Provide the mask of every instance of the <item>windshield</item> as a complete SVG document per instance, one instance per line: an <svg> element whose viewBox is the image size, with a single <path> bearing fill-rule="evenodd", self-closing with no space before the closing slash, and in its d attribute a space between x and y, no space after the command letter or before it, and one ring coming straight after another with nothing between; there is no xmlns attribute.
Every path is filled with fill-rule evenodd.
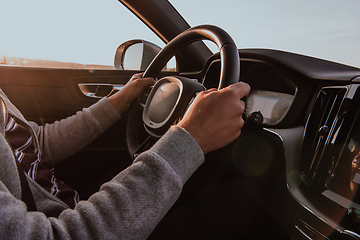
<svg viewBox="0 0 360 240"><path fill-rule="evenodd" d="M254 0L250 1L240 0L169 0L188 23L192 26L203 24L214 24L226 30L234 39L238 48L265 48L281 50L312 56L354 66L360 67L360 16L358 12L360 8L360 0L320 0L316 1L308 0L299 1L277 0ZM29 65L28 59L35 59L77 63L87 65L91 64L113 66L114 56L117 47L122 43L131 39L143 39L164 47L162 41L118 1L114 0L101 1L97 0L67 0L59 1L37 0L0 1L0 14L2 21L0 39L0 64ZM217 51L215 45L208 44L211 50Z"/></svg>
<svg viewBox="0 0 360 240"><path fill-rule="evenodd" d="M281 50L297 53L360 67L360 0L320 0L316 1L310 0L297 1L279 0L254 0L250 1L246 0L169 0L191 26L203 24L214 24L226 30L233 38L239 48L265 48ZM209 46L213 50L215 46Z"/></svg>

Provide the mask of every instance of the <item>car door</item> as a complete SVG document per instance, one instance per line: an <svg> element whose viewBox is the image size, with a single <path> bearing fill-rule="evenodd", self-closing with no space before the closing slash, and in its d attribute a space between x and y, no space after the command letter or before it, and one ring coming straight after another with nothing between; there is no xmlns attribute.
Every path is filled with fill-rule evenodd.
<svg viewBox="0 0 360 240"><path fill-rule="evenodd" d="M113 86L120 87L124 85L135 72L134 71L106 70L70 69L11 66L0 66L0 84L1 88L17 108L22 112L26 119L42 124L50 123L70 116L84 108L89 106L100 99L99 90L96 97L96 89L101 89L101 86ZM56 172L62 180L66 180L73 183L73 187L80 189L89 184L87 181L79 181L90 174L94 180L102 177L108 173L108 169L118 168L121 164L130 160L126 147L125 138L126 115L120 121L113 126L96 141L91 145L84 149L73 157L59 164ZM81 89L80 86L90 86L85 94ZM90 91L94 88L93 95Z"/></svg>
<svg viewBox="0 0 360 240"><path fill-rule="evenodd" d="M117 47L123 42L133 37L124 31L119 33L123 38L115 36L116 31L109 24L114 21L112 16L117 13L126 20L131 14L119 2L114 1L111 6L104 4L100 1L91 2L79 1L66 1L59 3L47 3L38 0L29 2L25 1L16 4L12 2L2 2L0 6L2 19L8 19L7 23L1 25L0 46L0 87L10 100L23 114L27 120L36 122L40 125L53 122L70 116L93 104L110 93L112 89L121 89L136 71L115 69L113 62ZM55 174L61 179L76 189L82 189L102 179L108 179L131 162L126 146L125 136L126 120L126 114L119 122L115 124L92 144L83 149L74 156L62 162L56 166ZM133 17L134 26L139 26L140 22ZM107 56L102 57L103 51ZM97 17L100 12L102 16Z"/></svg>

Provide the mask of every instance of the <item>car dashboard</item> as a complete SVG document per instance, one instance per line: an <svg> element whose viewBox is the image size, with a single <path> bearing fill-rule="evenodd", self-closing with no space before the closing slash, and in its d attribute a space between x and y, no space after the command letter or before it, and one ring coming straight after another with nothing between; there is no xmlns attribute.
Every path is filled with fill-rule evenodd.
<svg viewBox="0 0 360 240"><path fill-rule="evenodd" d="M241 81L248 82L252 89L246 100L246 115L259 110L265 118L261 129L244 129L240 137L218 157L224 155L229 165L227 175L250 179L256 183L262 195L264 209L268 212L272 221L268 221L284 239L360 239L360 195L358 187L360 183L360 125L359 121L360 103L360 69L323 60L280 51L260 49L239 50L241 62ZM202 81L206 88L216 87L221 68L218 54L214 54L207 62L203 70L195 75L189 76Z"/></svg>

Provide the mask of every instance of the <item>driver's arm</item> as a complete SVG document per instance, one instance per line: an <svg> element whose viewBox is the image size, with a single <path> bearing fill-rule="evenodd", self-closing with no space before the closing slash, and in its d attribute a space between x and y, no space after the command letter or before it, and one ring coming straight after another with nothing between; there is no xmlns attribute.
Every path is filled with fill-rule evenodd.
<svg viewBox="0 0 360 240"><path fill-rule="evenodd" d="M66 210L59 217L60 222L66 222L67 233L85 236L77 222L87 215L97 219L88 223L89 230L99 226L97 221L103 222L105 227L109 229L107 238L111 238L120 233L124 239L145 239L151 232L175 202L180 194L184 184L204 161L204 154L222 147L229 143L239 136L243 124L242 115L245 104L240 99L248 94L250 87L244 83L237 83L220 91L210 90L199 94L185 116L176 126L172 126L162 138L149 150L139 155L131 166L120 173L111 181L103 185L98 193L91 196L88 202L80 202L74 210ZM115 228L117 233L110 231ZM98 213L107 213L102 216Z"/></svg>
<svg viewBox="0 0 360 240"><path fill-rule="evenodd" d="M27 212L25 204L14 197L4 184L0 180L1 226L0 234L16 234L15 238L22 239L26 238L31 239L145 239L151 232L176 200L179 195L184 184L191 175L204 160L203 154L226 145L240 134L242 123L241 116L244 104L239 100L247 94L249 87L245 84L239 83L219 91L212 90L199 94L186 116L179 122L178 126L174 126L149 150L140 155L131 166L117 175L113 180L103 185L99 191L91 196L88 201L82 201L73 209L65 210L58 216L48 218L42 212ZM15 161L5 140L1 134L0 139L4 151L8 150L9 154L0 156L4 161L9 160ZM212 136L213 140L208 140L209 136ZM229 123L235 121L234 125Z"/></svg>
<svg viewBox="0 0 360 240"><path fill-rule="evenodd" d="M50 158L55 163L56 163L70 156L83 147L88 145L105 131L113 124L121 118L121 114L127 110L133 100L137 98L145 88L155 83L154 78L142 78L142 73L134 75L124 87L122 90L107 98L103 98L93 105L78 112L74 115L65 119L50 124L46 124L43 126L38 126L35 122L30 122L30 124L40 142L40 147L42 154Z"/></svg>

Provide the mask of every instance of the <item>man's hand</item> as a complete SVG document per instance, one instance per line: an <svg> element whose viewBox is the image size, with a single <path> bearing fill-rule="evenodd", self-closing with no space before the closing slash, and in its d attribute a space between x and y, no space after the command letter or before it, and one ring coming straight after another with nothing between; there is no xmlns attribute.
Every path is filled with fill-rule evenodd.
<svg viewBox="0 0 360 240"><path fill-rule="evenodd" d="M122 89L118 92L108 98L109 100L118 111L121 114L127 110L132 102L143 92L146 87L156 84L154 79L150 77L146 78L142 78L143 73L137 73L139 74L134 74L132 77Z"/></svg>
<svg viewBox="0 0 360 240"><path fill-rule="evenodd" d="M225 146L237 138L240 134L244 121L242 117L245 107L245 103L241 99L246 96L247 96L250 91L250 86L243 82L238 82L220 90L212 89L206 91L200 92L184 117L177 125L183 128L190 133L200 146L204 154L215 150Z"/></svg>

